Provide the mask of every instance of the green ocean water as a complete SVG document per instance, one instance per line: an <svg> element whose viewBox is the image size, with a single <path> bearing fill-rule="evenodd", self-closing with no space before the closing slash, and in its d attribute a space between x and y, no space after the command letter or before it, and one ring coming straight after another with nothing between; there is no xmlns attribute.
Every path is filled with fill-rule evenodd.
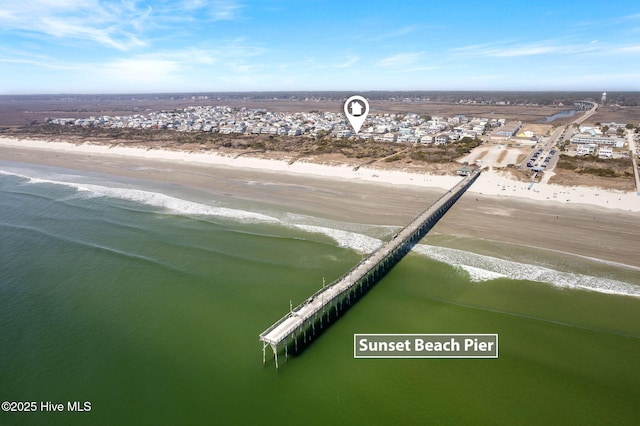
<svg viewBox="0 0 640 426"><path fill-rule="evenodd" d="M403 424L636 424L640 389L640 303L638 270L526 248L513 249L502 244L434 235L405 258L356 305L300 355L276 370L270 358L264 367L258 334L298 303L357 263L376 240L392 235L393 229L333 223L276 211L256 211L217 200L204 201L185 189L148 187L146 183L76 175L70 172L3 163L0 179L0 400L66 403L90 401L90 412L0 412L0 424ZM499 359L353 359L353 333L499 333Z"/></svg>

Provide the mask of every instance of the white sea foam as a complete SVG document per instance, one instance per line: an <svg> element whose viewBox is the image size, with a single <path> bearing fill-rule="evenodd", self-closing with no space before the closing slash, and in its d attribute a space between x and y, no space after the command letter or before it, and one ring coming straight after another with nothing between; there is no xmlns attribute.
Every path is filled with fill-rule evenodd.
<svg viewBox="0 0 640 426"><path fill-rule="evenodd" d="M161 208L173 213L188 215L201 215L222 217L245 221L251 221L275 223L280 222L276 218L262 214L243 210L212 206L200 203L189 201L159 193L127 188L116 188L93 185L77 185L78 190L85 191L89 191L95 195L121 199Z"/></svg>
<svg viewBox="0 0 640 426"><path fill-rule="evenodd" d="M453 266L466 273L472 282L480 282L500 278L507 278L517 280L525 280L542 282L565 288L578 288L605 293L627 295L640 296L640 287L612 279L568 272L557 271L550 268L502 259L455 249L420 244L413 247L413 252ZM310 232L321 233L328 236L337 242L339 246L352 249L362 253L371 253L383 244L381 240L357 233L319 226L298 224L294 227Z"/></svg>
<svg viewBox="0 0 640 426"><path fill-rule="evenodd" d="M472 281L483 281L503 277L518 280L528 280L548 283L559 287L570 288L580 288L605 293L640 296L640 287L612 279L568 272L558 271L545 267L501 259L455 249L425 245L418 245L413 248L415 252L459 268L466 271Z"/></svg>
<svg viewBox="0 0 640 426"><path fill-rule="evenodd" d="M90 184L86 184L69 181L46 179L29 176L17 173L0 170L0 174L16 176L25 179L31 184L49 184L60 185L72 188L91 197L106 197L120 199L160 208L172 213L188 215L201 215L223 217L246 222L257 222L278 223L279 219L266 215L248 211L208 205L190 201L155 192L119 187L112 187Z"/></svg>
<svg viewBox="0 0 640 426"><path fill-rule="evenodd" d="M473 266L465 265L457 265L462 269L467 272L472 282L476 282L485 281L499 278L503 278L506 276L500 273L479 268Z"/></svg>
<svg viewBox="0 0 640 426"><path fill-rule="evenodd" d="M382 245L382 241L378 239L361 234L332 228L312 225L294 224L294 227L308 232L324 234L337 242L340 247L352 249L360 253L370 253Z"/></svg>
<svg viewBox="0 0 640 426"><path fill-rule="evenodd" d="M125 188L111 187L32 177L17 173L0 170L0 174L11 175L26 179L29 183L45 183L68 186L93 197L110 197L132 201L161 208L174 213L190 215L209 215L230 218L243 221L258 222L281 223L307 232L323 234L333 239L341 247L352 249L360 253L371 253L383 244L381 240L359 233L319 225L323 222L311 221L314 225L298 223L287 219L283 222L273 217L253 212L212 206L185 200L154 192ZM634 285L611 279L555 270L545 267L506 260L454 249L427 245L418 245L413 248L414 252L456 267L465 272L473 282L479 282L504 277L516 280L526 280L542 282L565 288L580 288L605 293L640 296L640 287Z"/></svg>

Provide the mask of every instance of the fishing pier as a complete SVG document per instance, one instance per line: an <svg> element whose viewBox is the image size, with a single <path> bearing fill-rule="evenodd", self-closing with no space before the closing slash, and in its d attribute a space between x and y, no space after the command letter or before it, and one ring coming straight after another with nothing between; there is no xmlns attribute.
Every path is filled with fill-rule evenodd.
<svg viewBox="0 0 640 426"><path fill-rule="evenodd" d="M275 365L278 369L278 353L281 347L287 360L290 352L297 353L300 348L309 344L313 336L334 321L373 286L407 254L427 233L475 181L481 173L480 169L473 170L457 184L443 195L399 232L346 273L314 294L296 307L290 307L290 311L261 334L258 339L262 342L263 364L266 363L266 347L271 346L274 355Z"/></svg>

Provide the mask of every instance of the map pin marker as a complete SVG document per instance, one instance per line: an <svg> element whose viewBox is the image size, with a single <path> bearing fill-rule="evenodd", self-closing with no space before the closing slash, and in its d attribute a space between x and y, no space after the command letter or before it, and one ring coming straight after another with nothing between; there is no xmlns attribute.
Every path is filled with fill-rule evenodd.
<svg viewBox="0 0 640 426"><path fill-rule="evenodd" d="M367 100L363 97L359 95L354 95L347 99L344 105L344 112L346 116L353 128L356 134L359 132L369 112L369 105Z"/></svg>

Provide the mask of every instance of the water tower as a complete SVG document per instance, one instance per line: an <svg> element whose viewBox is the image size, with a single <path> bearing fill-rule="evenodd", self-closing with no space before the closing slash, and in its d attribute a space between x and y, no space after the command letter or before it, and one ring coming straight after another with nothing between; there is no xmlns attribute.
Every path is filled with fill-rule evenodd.
<svg viewBox="0 0 640 426"><path fill-rule="evenodd" d="M606 92L603 92L602 95L601 100L601 104L604 105L606 101Z"/></svg>

